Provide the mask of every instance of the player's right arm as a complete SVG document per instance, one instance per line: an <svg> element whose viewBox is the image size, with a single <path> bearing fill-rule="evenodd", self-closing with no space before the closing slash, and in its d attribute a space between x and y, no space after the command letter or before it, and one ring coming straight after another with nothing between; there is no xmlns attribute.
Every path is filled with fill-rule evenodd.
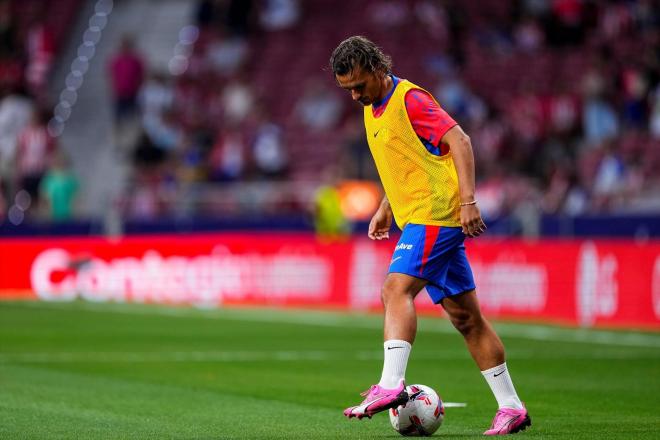
<svg viewBox="0 0 660 440"><path fill-rule="evenodd" d="M389 231L391 227L393 219L393 213L386 195L384 197L378 209L370 221L368 232L368 237L373 240L389 239Z"/></svg>

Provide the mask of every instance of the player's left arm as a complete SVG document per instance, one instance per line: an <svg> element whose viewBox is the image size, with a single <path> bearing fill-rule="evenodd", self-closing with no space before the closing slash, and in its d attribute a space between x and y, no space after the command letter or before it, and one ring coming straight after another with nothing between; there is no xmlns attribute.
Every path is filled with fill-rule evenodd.
<svg viewBox="0 0 660 440"><path fill-rule="evenodd" d="M475 168L473 150L469 136L463 131L459 125L455 125L445 133L440 142L447 144L452 155L458 176L459 192L460 201L461 205L460 210L460 220L463 232L470 237L477 237L485 231L486 226L481 216L480 211L476 203L475 194Z"/></svg>

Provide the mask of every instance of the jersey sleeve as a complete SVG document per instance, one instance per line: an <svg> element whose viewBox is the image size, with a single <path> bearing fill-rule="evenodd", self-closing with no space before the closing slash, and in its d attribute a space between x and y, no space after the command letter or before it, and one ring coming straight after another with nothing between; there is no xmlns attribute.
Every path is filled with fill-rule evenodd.
<svg viewBox="0 0 660 440"><path fill-rule="evenodd" d="M415 132L428 150L435 154L442 155L447 153L448 149L448 145L441 145L441 140L448 130L457 125L456 121L445 111L437 104L430 94L420 89L412 89L407 92L405 98L405 104L409 119Z"/></svg>

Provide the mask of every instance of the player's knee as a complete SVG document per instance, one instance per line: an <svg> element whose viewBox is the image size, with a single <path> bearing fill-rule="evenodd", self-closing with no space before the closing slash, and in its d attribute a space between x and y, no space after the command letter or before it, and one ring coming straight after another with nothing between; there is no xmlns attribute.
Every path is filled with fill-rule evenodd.
<svg viewBox="0 0 660 440"><path fill-rule="evenodd" d="M392 286L384 285L381 290L381 301L383 305L387 305L390 301L398 296L397 290L391 287Z"/></svg>
<svg viewBox="0 0 660 440"><path fill-rule="evenodd" d="M467 336L473 332L479 325L479 318L468 312L459 312L453 314L450 318L453 325L463 336Z"/></svg>
<svg viewBox="0 0 660 440"><path fill-rule="evenodd" d="M399 288L395 285L386 283L381 290L381 300L384 305L387 305L389 302L403 298L410 297L410 292L404 289Z"/></svg>

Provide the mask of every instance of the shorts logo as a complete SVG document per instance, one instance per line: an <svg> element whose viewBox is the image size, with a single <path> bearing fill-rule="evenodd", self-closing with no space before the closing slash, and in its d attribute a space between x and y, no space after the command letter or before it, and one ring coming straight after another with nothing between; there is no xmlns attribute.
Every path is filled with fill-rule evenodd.
<svg viewBox="0 0 660 440"><path fill-rule="evenodd" d="M411 250L413 247L413 245L411 244L400 243L395 247L395 251L402 250Z"/></svg>

